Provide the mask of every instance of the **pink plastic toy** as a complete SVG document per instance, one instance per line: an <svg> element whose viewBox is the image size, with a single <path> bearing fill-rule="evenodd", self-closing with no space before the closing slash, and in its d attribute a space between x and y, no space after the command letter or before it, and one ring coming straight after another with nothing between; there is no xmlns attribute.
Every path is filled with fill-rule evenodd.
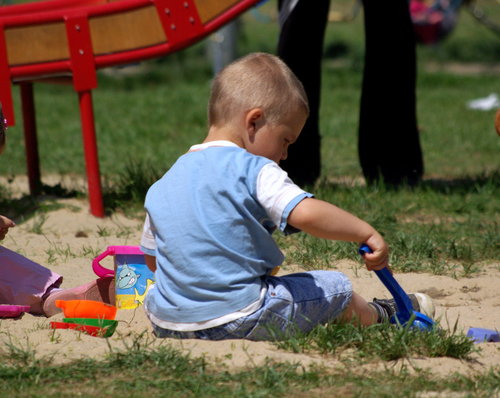
<svg viewBox="0 0 500 398"><path fill-rule="evenodd" d="M0 305L0 317L3 318L16 318L20 316L25 312L29 311L31 307L30 306L16 305Z"/></svg>
<svg viewBox="0 0 500 398"><path fill-rule="evenodd" d="M108 256L115 256L115 264L125 264L123 263L132 264L137 263L137 258L129 256L140 256L143 263L144 261L144 253L141 251L139 246L108 246L106 250L95 258L92 263L93 270L97 276L102 277L115 276L115 270L109 269L101 265L100 262L101 261Z"/></svg>

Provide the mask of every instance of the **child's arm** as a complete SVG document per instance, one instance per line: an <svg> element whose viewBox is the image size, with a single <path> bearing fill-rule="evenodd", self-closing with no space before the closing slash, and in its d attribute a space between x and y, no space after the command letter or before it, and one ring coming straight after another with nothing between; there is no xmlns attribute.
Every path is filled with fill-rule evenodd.
<svg viewBox="0 0 500 398"><path fill-rule="evenodd" d="M8 229L15 226L15 224L13 221L6 217L0 215L0 240L3 240L5 237L8 231Z"/></svg>
<svg viewBox="0 0 500 398"><path fill-rule="evenodd" d="M374 252L364 255L365 264L369 270L378 270L388 266L388 247L381 235L369 224L353 215L327 202L312 198L307 198L303 200L293 209L288 218L288 224L316 237L333 240L349 241L361 243L366 243Z"/></svg>

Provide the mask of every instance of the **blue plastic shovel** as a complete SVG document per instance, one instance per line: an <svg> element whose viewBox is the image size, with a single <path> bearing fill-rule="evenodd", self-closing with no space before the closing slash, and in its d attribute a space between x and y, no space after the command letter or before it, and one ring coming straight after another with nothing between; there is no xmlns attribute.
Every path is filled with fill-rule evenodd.
<svg viewBox="0 0 500 398"><path fill-rule="evenodd" d="M395 279L388 268L385 268L374 272L379 278L392 295L396 303L397 313L390 319L391 323L399 324L403 326L410 322L410 327L424 330L428 330L432 329L435 323L431 318L422 313L415 311L409 297ZM363 256L367 253L371 253L372 251L368 245L362 244L359 249L359 253Z"/></svg>

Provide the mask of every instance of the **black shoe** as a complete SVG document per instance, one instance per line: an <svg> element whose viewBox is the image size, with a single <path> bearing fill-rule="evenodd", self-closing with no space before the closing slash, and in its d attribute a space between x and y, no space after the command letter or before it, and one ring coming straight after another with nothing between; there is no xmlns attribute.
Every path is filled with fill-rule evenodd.
<svg viewBox="0 0 500 398"><path fill-rule="evenodd" d="M413 310L422 313L430 318L433 318L435 313L435 307L432 300L430 296L422 293L416 293L414 294L410 294L408 295L413 306ZM385 314L380 314L381 321L388 321L395 315L397 311L397 307L394 299L378 299L374 298L373 302L381 307L385 310Z"/></svg>

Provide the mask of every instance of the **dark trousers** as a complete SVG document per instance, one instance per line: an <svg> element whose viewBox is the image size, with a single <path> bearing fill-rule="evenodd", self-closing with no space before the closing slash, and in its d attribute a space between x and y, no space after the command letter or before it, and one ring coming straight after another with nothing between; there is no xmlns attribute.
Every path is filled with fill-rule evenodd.
<svg viewBox="0 0 500 398"><path fill-rule="evenodd" d="M407 1L379 2L364 0L365 32L365 61L359 118L358 145L360 163L367 182L372 183L380 180L390 185L415 184L421 179L423 172L423 163L416 118L416 66L415 41ZM280 163L298 185L313 184L320 175L321 167L319 116L321 81L321 65L324 37L330 0L301 0L281 28L277 53L289 66L303 83L310 102L311 114L297 143L290 147L288 159ZM286 0L279 0L279 8L283 6Z"/></svg>

